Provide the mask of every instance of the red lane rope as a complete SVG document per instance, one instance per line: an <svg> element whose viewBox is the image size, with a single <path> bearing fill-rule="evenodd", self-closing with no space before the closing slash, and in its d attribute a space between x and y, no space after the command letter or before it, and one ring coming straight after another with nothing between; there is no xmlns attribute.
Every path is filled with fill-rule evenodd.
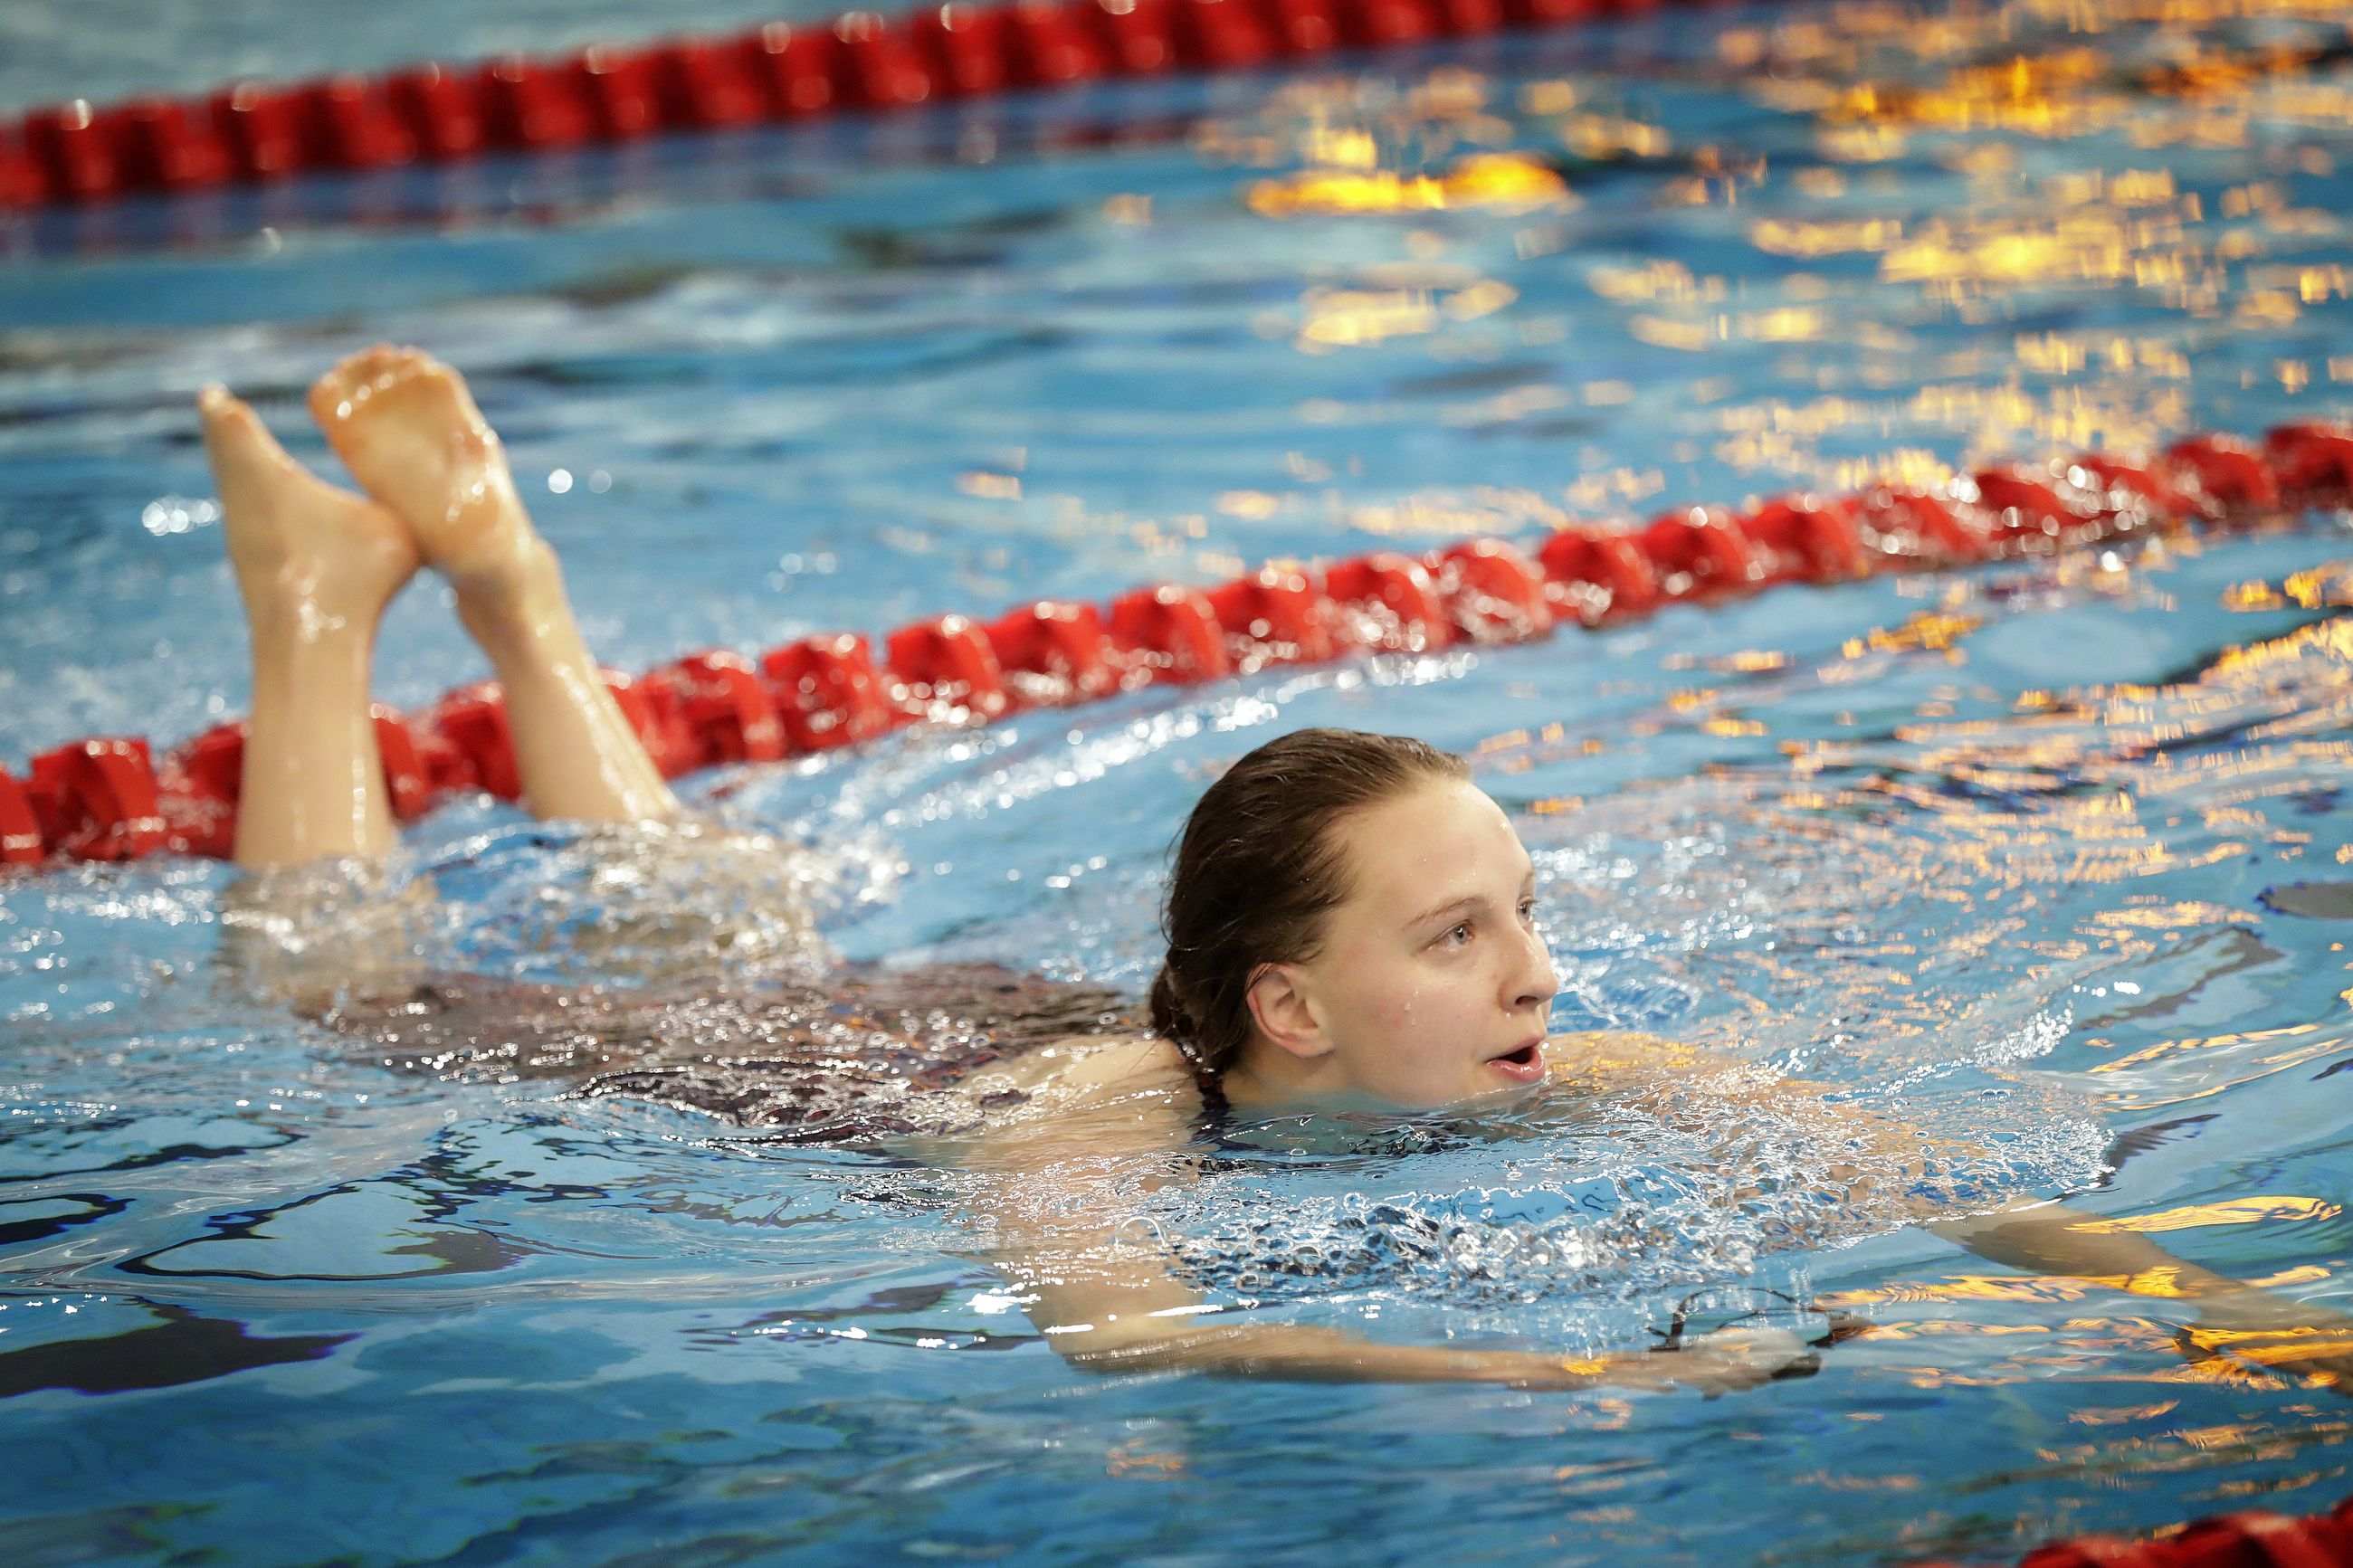
<svg viewBox="0 0 2353 1568"><path fill-rule="evenodd" d="M985 622L952 613L886 635L880 659L866 637L843 633L805 638L754 655L719 649L691 654L636 677L607 671L616 699L667 777L726 763L775 762L862 742L913 721L974 726L1033 709L1065 707L1158 684L1189 684L1362 655L1530 641L1563 624L1606 626L1675 604L1721 601L1787 584L1830 584L1886 572L1952 568L2164 531L2241 526L2315 508L2353 506L2353 427L2299 423L2273 429L2259 446L2221 435L2195 436L2145 464L2098 454L1983 469L1936 489L1875 488L1831 500L1799 493L1740 511L1709 505L1670 511L1636 529L1572 525L1534 542L1477 538L1419 556L1385 550L1319 568L1275 562L1207 591L1163 584L1133 590L1105 606L1039 599ZM37 754L21 775L0 767L0 865L139 858L166 851L227 858L233 850L245 727L230 721L157 755L145 737L86 738ZM522 793L500 689L488 682L451 690L421 714L373 710L395 816L411 821L450 791L476 789L512 801Z"/></svg>
<svg viewBox="0 0 2353 1568"><path fill-rule="evenodd" d="M651 134L708 131L974 99L1113 78L1249 68L1320 56L1336 48L1388 47L1651 12L1662 0L1020 0L999 5L949 4L893 19L862 10L806 25L773 23L737 37L678 38L629 47L595 47L558 58L510 55L479 65L420 64L376 76L343 74L291 85L242 82L191 98L147 97L100 108L79 99L0 122L0 209L100 201L128 195L256 184L307 171L355 171L622 142Z"/></svg>
<svg viewBox="0 0 2353 1568"><path fill-rule="evenodd" d="M2017 1568L2343 1568L2353 1563L2353 1498L2327 1513L2298 1518L2257 1510L2197 1520L2145 1540L2094 1534L2045 1544L2025 1554ZM1918 1568L1954 1568L1940 1562Z"/></svg>

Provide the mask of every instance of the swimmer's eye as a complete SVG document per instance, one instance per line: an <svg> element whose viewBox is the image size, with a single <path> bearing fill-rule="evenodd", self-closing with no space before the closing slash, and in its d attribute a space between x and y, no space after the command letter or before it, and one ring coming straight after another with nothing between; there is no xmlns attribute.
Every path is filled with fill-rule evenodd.
<svg viewBox="0 0 2353 1568"><path fill-rule="evenodd" d="M1465 921L1448 930L1440 940L1443 944L1458 947L1468 944L1473 933L1472 922Z"/></svg>
<svg viewBox="0 0 2353 1568"><path fill-rule="evenodd" d="M1521 901L1518 910L1519 915L1524 921L1534 921L1537 902L1531 897Z"/></svg>

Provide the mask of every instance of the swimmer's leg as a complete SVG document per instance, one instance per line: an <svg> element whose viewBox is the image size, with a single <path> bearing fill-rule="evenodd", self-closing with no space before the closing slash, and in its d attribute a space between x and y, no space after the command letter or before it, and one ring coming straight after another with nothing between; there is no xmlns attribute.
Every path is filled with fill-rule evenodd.
<svg viewBox="0 0 2353 1568"><path fill-rule="evenodd" d="M502 686L526 806L537 816L601 823L670 821L678 816L678 803L608 691L574 618L554 553L529 521L500 445L455 372L419 352L379 346L346 359L313 385L310 405L330 442L362 486L406 523L425 560L440 571L456 590L459 617L491 659Z"/></svg>
<svg viewBox="0 0 2353 1568"><path fill-rule="evenodd" d="M389 854L396 833L368 698L370 658L383 608L419 565L407 527L382 506L320 481L282 451L249 407L216 387L200 398L205 437L223 503L227 548L245 602L252 650L252 691L234 858L248 873L226 895L223 958L246 988L311 1008L347 991L397 992L415 965L410 921L430 903L430 887L415 882L380 898L371 865Z"/></svg>
<svg viewBox="0 0 2353 1568"><path fill-rule="evenodd" d="M394 826L368 697L370 661L381 612L419 564L406 526L384 507L322 482L284 453L248 405L214 386L200 400L206 442L222 499L227 545L244 601L252 647L252 708L248 728L235 858L240 868L265 868L329 858L381 858L393 846Z"/></svg>

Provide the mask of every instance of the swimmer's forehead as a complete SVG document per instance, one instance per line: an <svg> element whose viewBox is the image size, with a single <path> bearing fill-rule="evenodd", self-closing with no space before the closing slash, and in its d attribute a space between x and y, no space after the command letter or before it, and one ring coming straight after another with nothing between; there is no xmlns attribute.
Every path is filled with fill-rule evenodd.
<svg viewBox="0 0 2353 1568"><path fill-rule="evenodd" d="M1514 899L1534 878L1533 862L1503 809L1474 784L1446 780L1388 801L1355 818L1347 827L1353 878L1351 902L1388 921L1417 925L1461 907Z"/></svg>

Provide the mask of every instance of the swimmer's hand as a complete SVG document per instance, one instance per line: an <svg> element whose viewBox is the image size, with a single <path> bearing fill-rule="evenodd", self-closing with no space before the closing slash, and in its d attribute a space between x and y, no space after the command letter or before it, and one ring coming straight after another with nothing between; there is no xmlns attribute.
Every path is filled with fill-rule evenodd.
<svg viewBox="0 0 2353 1568"><path fill-rule="evenodd" d="M2255 1288L2242 1287L2201 1298L2197 1323L2177 1331L2177 1344L2192 1363L2220 1358L2281 1375L2308 1379L2353 1398L2353 1317L2322 1307L2292 1300Z"/></svg>
<svg viewBox="0 0 2353 1568"><path fill-rule="evenodd" d="M1767 1382L1813 1375L1820 1368L1820 1357L1792 1332L1778 1328L1741 1326L1736 1323L1670 1346L1656 1347L1645 1356L1612 1358L1618 1363L1637 1363L1658 1383L1697 1389L1710 1398L1758 1386ZM1612 1374L1606 1381L1621 1384L1629 1379Z"/></svg>

